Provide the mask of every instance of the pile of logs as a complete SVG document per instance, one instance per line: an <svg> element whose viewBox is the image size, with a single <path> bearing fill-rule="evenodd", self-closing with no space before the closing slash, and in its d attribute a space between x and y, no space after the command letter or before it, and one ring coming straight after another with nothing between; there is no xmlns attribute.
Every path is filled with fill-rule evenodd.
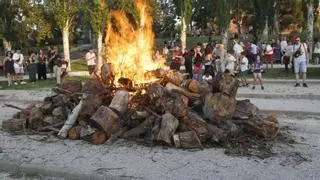
<svg viewBox="0 0 320 180"><path fill-rule="evenodd" d="M40 134L51 133L63 138L67 138L75 140L81 139L96 144L112 143L121 138L180 148L203 148L210 144L217 144L224 141L228 137L243 133L272 139L279 134L279 124L274 115L266 115L260 112L258 108L248 100L236 101L236 95L239 83L235 77L228 73L217 75L211 84L188 79L180 72L159 70L147 73L155 75L159 78L158 82L144 85L138 88L128 87L128 82L126 86L118 87L113 86L113 80L109 81L111 74L106 72L107 77L95 78L83 82L77 81L66 81L58 88L54 88L55 95L45 98L43 102L23 109L12 118L3 122L2 126L4 130L18 134L29 133Z"/></svg>

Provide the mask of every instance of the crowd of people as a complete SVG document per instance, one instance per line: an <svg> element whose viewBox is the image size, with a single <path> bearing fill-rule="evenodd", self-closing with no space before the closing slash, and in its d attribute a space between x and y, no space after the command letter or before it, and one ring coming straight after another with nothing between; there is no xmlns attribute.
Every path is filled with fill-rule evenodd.
<svg viewBox="0 0 320 180"><path fill-rule="evenodd" d="M26 60L20 50L11 50L6 52L3 62L4 66L4 73L7 78L8 82L8 86L22 84L26 84L23 78L24 74L28 74L30 82L33 84L38 80L47 80L47 73L51 73L51 78L55 78L58 86L61 82L61 78L65 76L67 71L68 63L60 54L57 47L53 47L50 46L46 54L41 48L38 52L30 52L28 57Z"/></svg>
<svg viewBox="0 0 320 180"><path fill-rule="evenodd" d="M286 72L290 72L289 67L290 65L296 77L296 87L301 85L299 81L301 77L303 87L308 87L306 83L306 77L308 58L308 48L306 43L302 43L300 37L296 37L294 42L288 41L285 37L281 40L260 43L256 41L250 41L245 44L243 42L233 41L233 45L228 49L221 43L207 42L209 43L198 43L194 48L190 50L187 48L182 50L180 46L170 47L165 41L165 46L163 50L163 55L167 60L171 62L170 68L174 70L180 71L182 65L184 65L186 71L192 79L200 81L206 81L210 83L217 74L227 72L238 77L241 83L240 87L248 87L249 83L247 79L248 72L252 73L254 78L252 89L255 89L256 83L259 81L262 90L264 89L262 77L262 73L266 71L270 68L273 69L273 64L275 63L284 64ZM320 53L320 41L315 44L314 54L315 64L319 63Z"/></svg>

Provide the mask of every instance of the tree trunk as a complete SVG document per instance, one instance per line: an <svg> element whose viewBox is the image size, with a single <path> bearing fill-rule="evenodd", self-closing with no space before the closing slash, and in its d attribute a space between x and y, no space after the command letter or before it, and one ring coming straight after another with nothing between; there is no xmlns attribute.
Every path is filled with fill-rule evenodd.
<svg viewBox="0 0 320 180"><path fill-rule="evenodd" d="M309 56L307 58L307 63L309 63L309 59L310 60L312 59L313 51L313 36L314 20L314 0L309 0L307 5L308 11L308 18L307 22L308 21L307 25L308 29L307 27L308 30L307 43L309 47Z"/></svg>
<svg viewBox="0 0 320 180"><path fill-rule="evenodd" d="M269 30L268 23L268 16L266 16L265 19L265 25L264 29L262 33L262 40L264 41L268 41L268 34Z"/></svg>
<svg viewBox="0 0 320 180"><path fill-rule="evenodd" d="M182 15L181 20L181 45L182 51L183 53L186 47L187 33L187 26L185 17ZM183 14L183 10L181 13Z"/></svg>
<svg viewBox="0 0 320 180"><path fill-rule="evenodd" d="M97 47L98 51L97 56L98 57L97 66L98 72L96 73L100 74L101 70L100 70L103 63L102 50L102 46L103 36L102 32L99 32L97 35Z"/></svg>
<svg viewBox="0 0 320 180"><path fill-rule="evenodd" d="M228 26L225 30L224 29L222 34L223 36L222 43L226 49L228 47L228 43L229 35Z"/></svg>
<svg viewBox="0 0 320 180"><path fill-rule="evenodd" d="M6 51L8 50L12 50L12 46L11 42L6 40L7 39L3 39L3 46Z"/></svg>
<svg viewBox="0 0 320 180"><path fill-rule="evenodd" d="M279 20L279 12L278 3L279 2L275 1L273 6L275 10L274 17L274 28L275 32L274 32L277 37L278 37L280 33Z"/></svg>
<svg viewBox="0 0 320 180"><path fill-rule="evenodd" d="M68 60L68 71L71 71L70 53L69 46L69 26L67 22L67 25L65 27L64 26L62 31L63 41L63 47L64 57L67 62Z"/></svg>

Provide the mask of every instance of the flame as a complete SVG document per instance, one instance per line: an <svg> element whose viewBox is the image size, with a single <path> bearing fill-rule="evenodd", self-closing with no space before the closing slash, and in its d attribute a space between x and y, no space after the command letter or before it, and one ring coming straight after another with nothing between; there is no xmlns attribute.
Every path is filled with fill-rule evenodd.
<svg viewBox="0 0 320 180"><path fill-rule="evenodd" d="M113 65L113 67L116 83L120 77L131 79L135 84L144 83L150 80L154 80L154 78L150 79L150 77L146 78L144 75L147 71L155 70L162 67L164 63L163 59L157 61L156 63L153 59L154 34L152 30L152 15L150 15L151 9L147 1L149 0L135 0L135 6L139 15L139 20L138 25L132 24L124 11L122 10L113 11L109 15L107 34L105 41L107 45L107 61Z"/></svg>

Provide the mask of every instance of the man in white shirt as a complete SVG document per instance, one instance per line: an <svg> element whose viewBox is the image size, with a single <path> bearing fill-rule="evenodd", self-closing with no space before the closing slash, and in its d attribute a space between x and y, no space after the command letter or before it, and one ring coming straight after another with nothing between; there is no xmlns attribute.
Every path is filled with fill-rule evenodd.
<svg viewBox="0 0 320 180"><path fill-rule="evenodd" d="M246 77L248 69L248 64L249 62L247 58L246 57L244 52L242 52L240 58L240 70L239 75L241 82L241 86L243 86L248 87L249 85L249 84Z"/></svg>
<svg viewBox="0 0 320 180"><path fill-rule="evenodd" d="M96 55L93 49L92 49L86 53L85 58L87 63L88 69L90 75L95 72L96 64Z"/></svg>
<svg viewBox="0 0 320 180"><path fill-rule="evenodd" d="M295 40L295 44L292 47L293 56L294 62L294 68L296 79L296 83L295 87L299 87L300 86L299 79L299 75L302 76L303 82L303 87L308 87L306 83L306 79L307 65L308 51L306 43L302 43L301 40L302 39L298 36Z"/></svg>
<svg viewBox="0 0 320 180"><path fill-rule="evenodd" d="M235 69L235 64L237 60L236 59L234 56L234 51L229 51L226 57L226 64L227 62L226 69L232 74L233 74Z"/></svg>
<svg viewBox="0 0 320 180"><path fill-rule="evenodd" d="M233 49L235 56L237 60L238 61L242 52L243 52L243 47L236 41L234 41Z"/></svg>
<svg viewBox="0 0 320 180"><path fill-rule="evenodd" d="M255 62L258 52L258 46L255 44L251 42L250 45L250 57L249 62L250 60L249 64L253 64L251 63Z"/></svg>
<svg viewBox="0 0 320 180"><path fill-rule="evenodd" d="M18 83L22 84L26 84L27 83L23 81L24 71L23 62L24 64L24 57L20 50L18 50L13 54L12 58L14 61L15 78L14 78L16 82L13 84L17 85Z"/></svg>
<svg viewBox="0 0 320 180"><path fill-rule="evenodd" d="M280 41L281 51L281 56L282 54L281 59L281 64L285 63L284 62L284 56L286 49L287 51L288 43L285 37L284 36L281 42Z"/></svg>

